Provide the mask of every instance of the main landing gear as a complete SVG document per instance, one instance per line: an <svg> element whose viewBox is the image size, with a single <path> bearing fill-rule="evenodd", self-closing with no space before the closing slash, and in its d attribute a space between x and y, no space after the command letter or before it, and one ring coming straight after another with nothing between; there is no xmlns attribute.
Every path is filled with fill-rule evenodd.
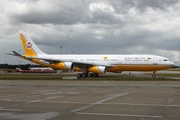
<svg viewBox="0 0 180 120"><path fill-rule="evenodd" d="M83 77L98 77L100 75L96 73L78 73L77 76L78 78Z"/></svg>

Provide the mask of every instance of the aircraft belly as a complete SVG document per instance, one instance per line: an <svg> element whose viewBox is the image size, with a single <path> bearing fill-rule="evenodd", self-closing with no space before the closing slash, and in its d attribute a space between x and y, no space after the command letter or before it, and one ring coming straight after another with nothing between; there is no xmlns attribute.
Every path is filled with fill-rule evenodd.
<svg viewBox="0 0 180 120"><path fill-rule="evenodd" d="M120 64L122 65L115 65L116 67L111 68L107 68L107 71L110 72L125 71L154 71L166 69L171 67L172 66L164 65L124 65Z"/></svg>

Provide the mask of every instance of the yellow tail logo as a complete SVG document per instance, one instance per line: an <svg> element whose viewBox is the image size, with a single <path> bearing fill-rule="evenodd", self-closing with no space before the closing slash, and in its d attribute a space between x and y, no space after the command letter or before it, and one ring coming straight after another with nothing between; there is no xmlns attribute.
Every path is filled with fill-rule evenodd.
<svg viewBox="0 0 180 120"><path fill-rule="evenodd" d="M27 56L36 57L36 53L33 49L33 42L31 41L29 41L25 38L23 34L20 34L20 38L22 42L23 47L25 52L25 56Z"/></svg>

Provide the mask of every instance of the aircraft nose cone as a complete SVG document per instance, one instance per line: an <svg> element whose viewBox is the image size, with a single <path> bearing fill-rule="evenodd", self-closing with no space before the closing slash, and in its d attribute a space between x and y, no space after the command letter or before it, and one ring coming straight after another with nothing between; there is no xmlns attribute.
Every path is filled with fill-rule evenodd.
<svg viewBox="0 0 180 120"><path fill-rule="evenodd" d="M170 65L173 66L174 66L174 64L171 60L170 62Z"/></svg>

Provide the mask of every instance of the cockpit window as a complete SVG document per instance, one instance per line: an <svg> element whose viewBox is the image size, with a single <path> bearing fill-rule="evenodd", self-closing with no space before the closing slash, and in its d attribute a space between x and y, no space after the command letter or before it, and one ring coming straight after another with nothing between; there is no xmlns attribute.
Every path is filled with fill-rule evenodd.
<svg viewBox="0 0 180 120"><path fill-rule="evenodd" d="M164 61L168 61L168 59L164 59Z"/></svg>

